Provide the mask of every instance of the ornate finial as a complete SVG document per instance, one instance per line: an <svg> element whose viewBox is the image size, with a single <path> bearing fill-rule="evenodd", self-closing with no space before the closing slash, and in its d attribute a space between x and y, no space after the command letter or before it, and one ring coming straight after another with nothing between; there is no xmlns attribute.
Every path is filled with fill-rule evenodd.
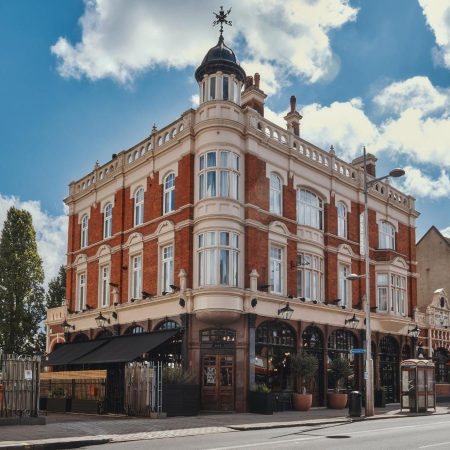
<svg viewBox="0 0 450 450"><path fill-rule="evenodd" d="M213 26L218 25L220 22L220 39L223 39L223 24L227 25L232 26L232 22L231 20L227 20L227 18L231 11L231 7L227 12L224 12L223 7L221 5L219 13L212 12L215 16L216 20L213 21Z"/></svg>
<svg viewBox="0 0 450 450"><path fill-rule="evenodd" d="M151 132L152 130L152 134L156 132L157 132L157 128L155 123L154 122Z"/></svg>
<svg viewBox="0 0 450 450"><path fill-rule="evenodd" d="M98 169L100 166L98 159L95 163L94 168L94 170Z"/></svg>
<svg viewBox="0 0 450 450"><path fill-rule="evenodd" d="M333 155L335 154L334 147L332 144L330 147L330 154L334 154Z"/></svg>

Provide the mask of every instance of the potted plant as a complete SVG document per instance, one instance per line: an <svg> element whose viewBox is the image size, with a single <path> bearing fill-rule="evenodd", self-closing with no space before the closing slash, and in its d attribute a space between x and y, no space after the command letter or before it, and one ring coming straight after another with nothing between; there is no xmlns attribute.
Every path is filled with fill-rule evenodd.
<svg viewBox="0 0 450 450"><path fill-rule="evenodd" d="M338 357L333 360L332 361L330 368L331 375L334 377L335 384L335 388L334 392L328 394L328 407L332 409L344 409L346 406L348 397L347 393L339 392L344 381L346 381L353 372L348 360L343 358Z"/></svg>
<svg viewBox="0 0 450 450"><path fill-rule="evenodd" d="M169 367L167 366L163 368L162 377L162 405L163 411L167 413L167 417L180 416L192 416L197 415L200 409L200 385L193 383L193 375L188 371L185 370L180 366Z"/></svg>
<svg viewBox="0 0 450 450"><path fill-rule="evenodd" d="M268 386L264 382L256 385L255 389L251 390L249 393L249 411L252 413L264 414L269 415L273 414L274 408L274 401L273 394Z"/></svg>
<svg viewBox="0 0 450 450"><path fill-rule="evenodd" d="M305 352L303 352L294 356L291 361L291 371L297 379L297 393L293 393L293 400L294 408L299 411L308 411L312 405L312 393L307 391L311 391L311 386L313 382L319 366L317 358L314 356Z"/></svg>
<svg viewBox="0 0 450 450"><path fill-rule="evenodd" d="M47 399L46 404L47 411L58 412L63 412L70 411L70 407L71 399L67 395L66 390L62 387L56 387L51 390Z"/></svg>

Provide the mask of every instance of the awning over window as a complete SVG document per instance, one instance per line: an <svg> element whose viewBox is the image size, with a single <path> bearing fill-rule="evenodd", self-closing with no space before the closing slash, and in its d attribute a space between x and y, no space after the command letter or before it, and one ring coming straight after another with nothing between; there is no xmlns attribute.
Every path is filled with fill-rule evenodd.
<svg viewBox="0 0 450 450"><path fill-rule="evenodd" d="M73 363L71 362L89 353L106 344L109 340L98 340L94 341L90 341L74 343L68 343L60 345L51 353L48 355L47 359L44 364L45 365L55 366L56 365L68 365Z"/></svg>

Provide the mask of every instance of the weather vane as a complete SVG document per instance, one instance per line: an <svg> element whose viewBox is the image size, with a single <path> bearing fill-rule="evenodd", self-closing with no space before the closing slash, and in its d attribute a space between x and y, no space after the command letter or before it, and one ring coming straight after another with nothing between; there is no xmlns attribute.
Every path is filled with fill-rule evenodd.
<svg viewBox="0 0 450 450"><path fill-rule="evenodd" d="M212 12L215 16L216 20L213 21L213 26L220 24L220 37L222 37L223 31L223 24L227 25L232 26L232 22L231 20L227 20L227 18L231 11L231 7L227 12L224 12L223 7L222 5L220 8L220 12L218 13Z"/></svg>

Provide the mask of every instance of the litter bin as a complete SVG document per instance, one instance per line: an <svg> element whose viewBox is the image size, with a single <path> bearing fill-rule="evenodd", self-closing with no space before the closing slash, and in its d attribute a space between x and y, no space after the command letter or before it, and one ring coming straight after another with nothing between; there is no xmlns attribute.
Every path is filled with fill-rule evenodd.
<svg viewBox="0 0 450 450"><path fill-rule="evenodd" d="M358 391L352 391L349 395L349 416L352 417L360 417L362 412L362 396L360 392Z"/></svg>
<svg viewBox="0 0 450 450"><path fill-rule="evenodd" d="M375 407L379 407L384 408L386 407L386 394L384 389L376 389L375 392Z"/></svg>

